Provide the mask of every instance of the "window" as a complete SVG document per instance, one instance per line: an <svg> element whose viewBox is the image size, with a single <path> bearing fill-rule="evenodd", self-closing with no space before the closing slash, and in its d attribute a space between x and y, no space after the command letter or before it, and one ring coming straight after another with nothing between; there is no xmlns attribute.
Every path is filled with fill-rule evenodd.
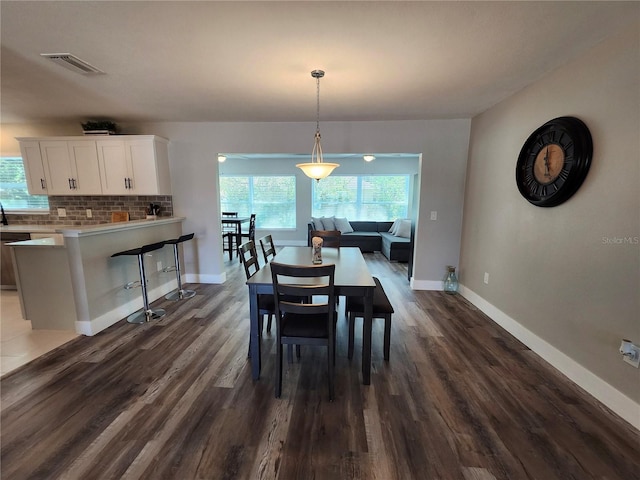
<svg viewBox="0 0 640 480"><path fill-rule="evenodd" d="M333 175L313 184L313 217L330 216L345 217L351 220L389 221L399 218L405 218L408 214L410 179L409 175L346 176L345 176Z"/></svg>
<svg viewBox="0 0 640 480"><path fill-rule="evenodd" d="M252 213L256 213L256 227L273 229L282 228L296 228L296 189L295 176L220 176L220 191L221 211L235 211L241 216L248 216Z"/></svg>
<svg viewBox="0 0 640 480"><path fill-rule="evenodd" d="M28 193L24 167L21 157L0 157L0 197L3 207L6 211L27 211L25 210L49 212L48 196L44 195L31 195Z"/></svg>

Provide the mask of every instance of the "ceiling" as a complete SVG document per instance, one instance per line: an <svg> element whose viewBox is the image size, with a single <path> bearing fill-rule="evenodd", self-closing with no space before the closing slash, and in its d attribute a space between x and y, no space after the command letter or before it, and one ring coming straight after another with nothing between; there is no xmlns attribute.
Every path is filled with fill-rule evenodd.
<svg viewBox="0 0 640 480"><path fill-rule="evenodd" d="M407 120L473 117L581 54L640 16L638 2L461 2L259 1L255 2L181 1L44 1L0 1L1 32L1 122L6 123L28 123L108 119L117 122L165 121L196 122L269 122L316 121L316 84L310 73L314 68L327 71L320 83L321 121ZM80 75L39 56L43 53L72 53L105 73L97 75Z"/></svg>

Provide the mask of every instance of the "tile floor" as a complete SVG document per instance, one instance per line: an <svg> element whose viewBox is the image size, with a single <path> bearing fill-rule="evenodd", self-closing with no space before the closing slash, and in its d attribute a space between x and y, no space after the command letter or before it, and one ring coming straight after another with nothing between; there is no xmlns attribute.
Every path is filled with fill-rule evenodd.
<svg viewBox="0 0 640 480"><path fill-rule="evenodd" d="M78 336L76 332L68 331L44 330L32 330L30 321L22 319L19 299L17 291L0 290L0 375L4 375L9 372Z"/></svg>

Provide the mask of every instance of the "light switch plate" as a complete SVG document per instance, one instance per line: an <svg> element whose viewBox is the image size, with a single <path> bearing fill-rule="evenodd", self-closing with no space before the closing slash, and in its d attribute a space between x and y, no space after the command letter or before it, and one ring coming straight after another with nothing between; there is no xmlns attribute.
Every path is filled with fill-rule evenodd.
<svg viewBox="0 0 640 480"><path fill-rule="evenodd" d="M636 368L640 368L640 347L637 347L639 346L631 344L631 348L635 353L634 357L624 356L623 355L623 360L627 363L635 367Z"/></svg>
<svg viewBox="0 0 640 480"><path fill-rule="evenodd" d="M57 211L58 217L63 218L61 217L66 217L66 209L64 208L58 208Z"/></svg>
<svg viewBox="0 0 640 480"><path fill-rule="evenodd" d="M431 211L430 214L430 219L433 220L437 220L437 211Z"/></svg>

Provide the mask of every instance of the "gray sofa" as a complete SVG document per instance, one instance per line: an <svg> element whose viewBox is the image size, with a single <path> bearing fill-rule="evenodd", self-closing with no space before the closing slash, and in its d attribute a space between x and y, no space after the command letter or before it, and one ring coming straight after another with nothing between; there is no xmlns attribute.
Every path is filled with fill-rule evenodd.
<svg viewBox="0 0 640 480"><path fill-rule="evenodd" d="M341 236L341 246L346 247L359 247L362 252L369 252L380 251L389 261L408 262L412 252L412 243L410 238L397 237L388 232L394 222L356 221L349 221L350 224L354 231L350 233L343 233ZM308 245L311 246L311 238L310 233L313 228L312 224L308 222Z"/></svg>

